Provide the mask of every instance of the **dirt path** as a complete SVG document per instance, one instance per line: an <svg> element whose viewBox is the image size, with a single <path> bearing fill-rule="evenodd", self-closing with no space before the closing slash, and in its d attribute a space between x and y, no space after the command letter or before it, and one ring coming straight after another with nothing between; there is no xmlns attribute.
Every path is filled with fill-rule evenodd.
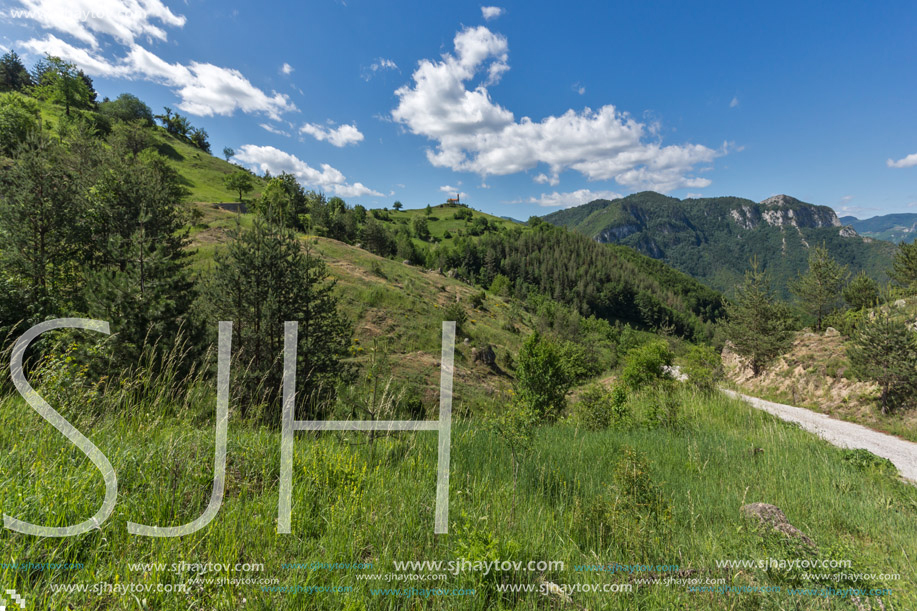
<svg viewBox="0 0 917 611"><path fill-rule="evenodd" d="M834 419L824 414L801 408L776 403L745 395L730 390L722 389L727 395L743 400L754 407L768 412L786 421L798 423L802 428L815 434L833 444L840 447L853 449L858 448L866 449L876 455L890 460L898 469L902 477L917 483L917 443L905 441L887 434L877 432L857 424Z"/></svg>

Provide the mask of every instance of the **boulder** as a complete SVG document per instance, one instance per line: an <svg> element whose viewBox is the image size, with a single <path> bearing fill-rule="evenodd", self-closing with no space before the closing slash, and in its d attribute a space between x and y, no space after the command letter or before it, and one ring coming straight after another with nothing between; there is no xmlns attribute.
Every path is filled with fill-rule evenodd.
<svg viewBox="0 0 917 611"><path fill-rule="evenodd" d="M834 328L830 326L826 328L824 333L825 337L836 337L840 335L839 331Z"/></svg>
<svg viewBox="0 0 917 611"><path fill-rule="evenodd" d="M789 522L785 514L776 506L764 503L753 503L741 506L741 512L746 518L756 520L762 525L780 533L790 538L797 539L811 547L815 547L815 542Z"/></svg>
<svg viewBox="0 0 917 611"><path fill-rule="evenodd" d="M478 362L491 367L495 365L496 361L496 353L490 345L486 345L484 348L472 350L473 362L478 363Z"/></svg>
<svg viewBox="0 0 917 611"><path fill-rule="evenodd" d="M894 302L894 306L897 308L902 308L906 306L906 301L903 299L899 299Z"/></svg>

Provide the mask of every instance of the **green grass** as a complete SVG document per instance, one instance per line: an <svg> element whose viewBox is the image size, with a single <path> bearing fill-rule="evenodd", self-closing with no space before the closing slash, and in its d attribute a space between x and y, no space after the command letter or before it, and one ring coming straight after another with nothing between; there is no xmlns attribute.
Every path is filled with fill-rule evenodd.
<svg viewBox="0 0 917 611"><path fill-rule="evenodd" d="M722 397L701 397L682 389L662 400L680 412L664 426L652 418L659 395L632 398L630 424L614 430L587 433L565 424L538 430L533 451L521 466L514 519L511 460L508 450L481 421L461 421L453 429L449 535L433 535L436 447L435 433L405 433L378 440L372 450L356 436L298 433L296 438L292 535L275 534L280 435L274 430L238 419L238 406L231 406L226 497L214 522L200 532L182 538L156 539L127 535L125 521L174 526L197 518L209 500L213 449L212 388L194 383L186 397L105 400L90 410L81 405L60 408L63 414L98 445L114 465L119 479L119 504L101 531L65 539L44 539L1 531L2 562L83 562L82 571L16 572L0 568L0 583L25 595L36 609L544 609L546 601L537 595L499 595L497 583L538 583L538 574L452 575L444 582L403 584L357 581L355 571L282 570L282 563L329 562L372 562L372 573L389 573L400 560L562 560L567 567L541 576L555 583L628 583L628 575L576 572L576 564L676 564L702 579L723 577L728 585L805 585L800 575L750 570L719 571L715 560L801 557L780 535L761 535L740 517L741 504L762 501L781 506L791 522L815 540L820 556L852 560L851 572L900 573L900 581L870 584L895 588L885 608L910 609L916 606L917 490L876 469L843 459L846 453L768 415ZM16 396L0 403L0 474L0 510L42 525L75 523L94 513L104 493L99 472ZM127 562L178 562L263 563L264 573L204 576L278 578L281 585L353 586L352 594L285 594L262 592L260 585L202 586L186 594L51 594L49 583L185 583L189 573L128 571ZM855 609L850 599L768 594L695 594L678 585L635 585L632 594L574 595L575 602L591 609ZM659 510L656 519L614 507L627 494L614 477L627 447L643 457L647 491ZM475 587L477 596L413 598L372 595L371 587Z"/></svg>

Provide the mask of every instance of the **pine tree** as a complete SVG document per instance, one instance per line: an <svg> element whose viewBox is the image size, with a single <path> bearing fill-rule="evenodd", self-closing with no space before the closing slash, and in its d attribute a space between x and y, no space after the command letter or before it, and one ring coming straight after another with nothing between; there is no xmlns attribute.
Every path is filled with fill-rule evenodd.
<svg viewBox="0 0 917 611"><path fill-rule="evenodd" d="M350 343L351 325L338 310L338 301L324 262L305 248L293 232L256 219L251 230L236 232L225 253L217 257L215 270L209 286L208 294L215 319L233 321L233 352L242 366L234 369L244 393L243 413L252 402L267 404L266 416L278 422L282 370L283 322L299 321L299 339L297 369L297 394L301 404L311 397L326 398L333 394L337 380L348 377L349 367L344 360Z"/></svg>
<svg viewBox="0 0 917 611"><path fill-rule="evenodd" d="M735 352L751 366L754 375L758 375L769 362L782 353L789 347L792 335L789 312L785 305L775 300L768 275L763 271L759 271L757 259L752 260L751 269L746 272L743 285L737 287L735 300L727 306L727 322L725 326L727 337L734 345Z"/></svg>
<svg viewBox="0 0 917 611"><path fill-rule="evenodd" d="M69 157L63 146L40 133L34 133L29 136L14 165L0 175L0 268L7 279L7 286L15 291L19 309L15 314L18 320L36 321L49 317L62 316L80 305L81 269L87 255L86 246L88 239L81 224L74 221L85 217L86 203L81 195L80 178L72 171Z"/></svg>
<svg viewBox="0 0 917 611"><path fill-rule="evenodd" d="M32 85L32 80L30 75L18 55L13 50L0 57L0 91L20 91Z"/></svg>
<svg viewBox="0 0 917 611"><path fill-rule="evenodd" d="M791 292L800 300L802 307L816 318L815 331L821 331L823 318L836 309L840 301L841 291L849 275L847 266L841 266L831 257L826 247L822 245L811 250L809 257L809 267L807 272L799 277L790 287Z"/></svg>
<svg viewBox="0 0 917 611"><path fill-rule="evenodd" d="M905 243L900 243L897 250L893 264L893 268L889 274L896 283L903 288L909 294L913 294L917 293L917 242L913 242L909 244Z"/></svg>
<svg viewBox="0 0 917 611"><path fill-rule="evenodd" d="M188 266L187 231L179 204L184 193L176 173L156 152L145 150L136 155L120 156L116 150L106 159L105 170L91 190L89 220L95 231L92 242L95 246L86 285L86 298L92 315L112 322L116 355L122 362L136 361L145 342L169 349L180 333L192 340L197 333L191 322L191 310L195 294Z"/></svg>
<svg viewBox="0 0 917 611"><path fill-rule="evenodd" d="M878 283L867 275L866 273L861 271L843 290L843 295L844 299L851 308L855 310L861 310L876 305L880 296Z"/></svg>
<svg viewBox="0 0 917 611"><path fill-rule="evenodd" d="M887 308L878 308L872 317L863 324L848 346L847 353L855 372L862 377L872 380L879 384L881 390L880 401L882 413L887 413L895 407L913 400L917 387L917 332L910 329L904 320L893 318Z"/></svg>

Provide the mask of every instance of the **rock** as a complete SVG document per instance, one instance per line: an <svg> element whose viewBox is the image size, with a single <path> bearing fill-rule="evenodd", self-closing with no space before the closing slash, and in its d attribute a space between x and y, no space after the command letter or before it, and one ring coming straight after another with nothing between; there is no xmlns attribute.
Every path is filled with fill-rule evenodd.
<svg viewBox="0 0 917 611"><path fill-rule="evenodd" d="M448 272L447 276L450 278L455 278L457 274L455 269L450 269Z"/></svg>
<svg viewBox="0 0 917 611"><path fill-rule="evenodd" d="M483 348L478 350L472 349L473 362L479 362L485 365L490 366L495 365L496 359L496 355L493 349L489 344Z"/></svg>
<svg viewBox="0 0 917 611"><path fill-rule="evenodd" d="M764 526L768 526L773 530L779 532L788 537L800 540L807 545L811 547L815 547L815 543L805 534L790 523L784 513L776 506L764 503L753 503L741 506L741 512L746 518L755 519Z"/></svg>
<svg viewBox="0 0 917 611"><path fill-rule="evenodd" d="M408 260L404 260L403 263L404 265L409 266L411 265L411 262Z"/></svg>
<svg viewBox="0 0 917 611"><path fill-rule="evenodd" d="M469 345L470 343L470 338L465 337L463 341L464 345ZM474 348L472 353L473 355L474 353Z"/></svg>
<svg viewBox="0 0 917 611"><path fill-rule="evenodd" d="M898 308L902 308L906 306L906 302L904 299L900 299L894 302L894 306Z"/></svg>
<svg viewBox="0 0 917 611"><path fill-rule="evenodd" d="M825 337L836 337L840 335L839 331L834 328L830 326L826 328L824 333Z"/></svg>

